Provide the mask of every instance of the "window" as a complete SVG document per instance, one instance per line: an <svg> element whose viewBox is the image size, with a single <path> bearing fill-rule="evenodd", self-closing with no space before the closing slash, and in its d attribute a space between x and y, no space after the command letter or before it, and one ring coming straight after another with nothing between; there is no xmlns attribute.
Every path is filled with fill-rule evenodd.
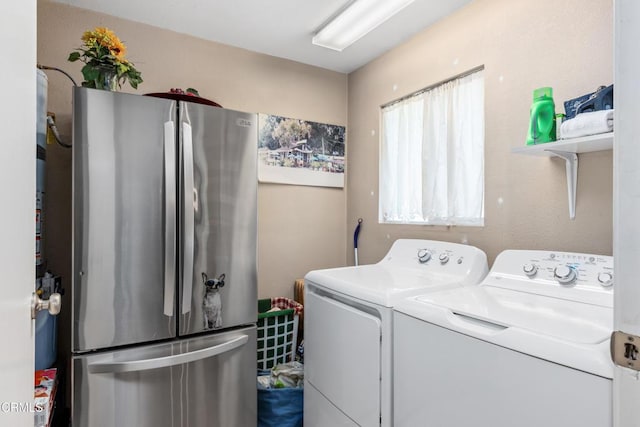
<svg viewBox="0 0 640 427"><path fill-rule="evenodd" d="M380 158L379 222L386 223L483 226L484 222L484 79L482 69L410 95L398 101L382 107L382 124Z"/></svg>

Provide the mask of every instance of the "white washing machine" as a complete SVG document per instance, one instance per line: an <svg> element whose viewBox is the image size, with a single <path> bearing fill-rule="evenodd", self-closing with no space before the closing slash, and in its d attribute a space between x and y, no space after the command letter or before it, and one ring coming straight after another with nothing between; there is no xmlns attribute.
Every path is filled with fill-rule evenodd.
<svg viewBox="0 0 640 427"><path fill-rule="evenodd" d="M613 366L609 354L609 339L613 329L613 258L607 256L541 251L507 250L499 255L485 280L478 286L448 290L412 297L396 304L394 319L394 419L396 427L434 426L439 427L570 427L606 427L612 425L612 384Z"/></svg>
<svg viewBox="0 0 640 427"><path fill-rule="evenodd" d="M313 271L305 276L305 372L304 421L305 427L373 427L393 425L392 371L393 361L392 353L393 305L398 299L439 289L477 284L488 272L486 256L481 250L471 246L435 241L402 239L395 242L386 256L378 264Z"/></svg>

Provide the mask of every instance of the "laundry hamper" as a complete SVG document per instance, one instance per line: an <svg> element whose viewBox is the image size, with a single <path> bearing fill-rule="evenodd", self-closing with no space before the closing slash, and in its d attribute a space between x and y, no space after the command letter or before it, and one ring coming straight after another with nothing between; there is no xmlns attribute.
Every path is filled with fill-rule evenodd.
<svg viewBox="0 0 640 427"><path fill-rule="evenodd" d="M257 368L261 370L270 369L275 365L295 360L299 317L302 312L303 306L290 298L276 298L262 299L258 301L257 346ZM269 311L273 308L281 308L277 311Z"/></svg>

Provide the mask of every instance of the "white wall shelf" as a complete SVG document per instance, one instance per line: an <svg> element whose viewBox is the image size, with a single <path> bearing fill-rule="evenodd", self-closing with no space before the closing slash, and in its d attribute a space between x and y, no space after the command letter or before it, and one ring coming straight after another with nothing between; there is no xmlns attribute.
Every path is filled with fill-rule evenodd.
<svg viewBox="0 0 640 427"><path fill-rule="evenodd" d="M592 152L608 150L613 149L614 132L595 135L585 137L568 139L547 143L513 148L512 153L536 156L551 157L559 157L565 159L569 206L569 213L570 219L575 219L576 192L577 186L578 154Z"/></svg>

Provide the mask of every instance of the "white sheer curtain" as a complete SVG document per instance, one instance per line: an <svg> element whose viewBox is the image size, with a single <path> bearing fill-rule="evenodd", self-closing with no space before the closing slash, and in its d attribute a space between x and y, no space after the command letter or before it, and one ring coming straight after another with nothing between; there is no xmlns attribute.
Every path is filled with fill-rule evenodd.
<svg viewBox="0 0 640 427"><path fill-rule="evenodd" d="M412 223L483 226L484 220L484 88L483 70L451 81L384 108L382 112L382 136L380 154L380 176L379 221L386 223Z"/></svg>

